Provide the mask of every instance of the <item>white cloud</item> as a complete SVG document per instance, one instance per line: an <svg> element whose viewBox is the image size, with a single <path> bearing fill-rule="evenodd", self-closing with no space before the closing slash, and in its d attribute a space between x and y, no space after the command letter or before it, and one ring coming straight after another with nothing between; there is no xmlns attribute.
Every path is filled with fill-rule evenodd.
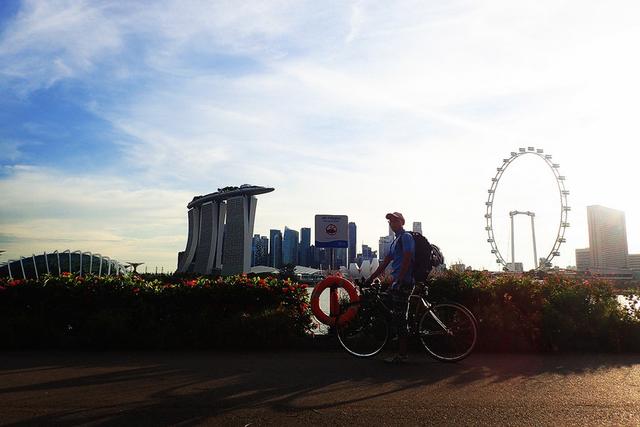
<svg viewBox="0 0 640 427"><path fill-rule="evenodd" d="M633 116L640 88L637 78L640 62L632 53L640 32L636 24L640 14L635 2L613 2L602 8L598 2L414 2L361 2L330 4L283 2L239 5L235 2L166 2L149 5L105 5L92 2L30 3L0 41L0 59L10 59L2 69L4 75L27 76L31 89L63 79L81 78L98 64L120 72L103 84L116 86L115 79L144 78L143 86L115 102L93 101L91 111L109 121L122 136L117 142L135 178L121 178L117 201L137 206L127 187L135 180L141 188L180 188L180 193L169 198L178 210L159 213L184 222L183 206L193 195L244 182L274 186L278 191L260 198L256 232L267 233L269 228L310 226L315 212L347 213L359 224L359 240L376 247L378 235L385 234L384 212L401 209L410 221L419 220L453 261L460 259L475 266L495 267L484 235L484 203L489 181L502 158L521 146L543 147L562 163L572 194L572 225L560 265L573 264L573 248L586 245L585 205L599 202L627 210L631 230L634 215L640 215L640 205L630 197L625 183L637 181L635 141L640 135ZM521 170L534 177L547 172L532 165ZM22 175L18 183L23 191L37 185ZM130 218L144 224L147 215L132 210ZM20 210L40 206L16 198ZM530 183L513 179L526 191ZM241 60L239 65L216 54ZM124 228L114 235L124 238Z"/></svg>
<svg viewBox="0 0 640 427"><path fill-rule="evenodd" d="M123 261L141 260L171 268L177 260L177 251L183 250L186 239L186 204L192 195L183 192L149 188L137 188L130 182L119 177L75 175L35 167L13 166L9 178L0 180L0 191L3 195L3 202L0 207L3 247L6 251L5 259L15 258L37 252L70 249L96 252Z"/></svg>

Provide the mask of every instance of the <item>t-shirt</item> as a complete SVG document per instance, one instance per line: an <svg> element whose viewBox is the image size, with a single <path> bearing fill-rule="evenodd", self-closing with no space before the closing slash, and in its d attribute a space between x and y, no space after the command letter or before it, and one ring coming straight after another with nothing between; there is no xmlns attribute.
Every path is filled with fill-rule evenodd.
<svg viewBox="0 0 640 427"><path fill-rule="evenodd" d="M398 280L402 264L404 253L409 252L411 253L411 261L408 269L404 276L403 282L413 282L413 269L415 258L415 243L413 237L402 228L396 235L396 238L390 248L390 255L392 256L391 267L391 272L394 282Z"/></svg>

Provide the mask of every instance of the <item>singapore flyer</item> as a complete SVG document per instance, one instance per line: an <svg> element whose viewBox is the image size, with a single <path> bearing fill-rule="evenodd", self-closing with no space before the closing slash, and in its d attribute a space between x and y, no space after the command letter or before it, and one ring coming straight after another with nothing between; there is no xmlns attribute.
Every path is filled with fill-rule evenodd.
<svg viewBox="0 0 640 427"><path fill-rule="evenodd" d="M488 191L488 198L485 203L486 209L485 217L486 223L487 241L490 245L492 254L495 258L495 262L501 265L503 271L522 271L522 263L518 263L515 252L516 244L516 237L514 224L517 218L521 216L527 217L530 222L531 237L526 236L532 243L533 269L540 270L552 267L551 261L560 254L560 246L566 242L565 233L568 226L568 213L571 209L567 200L569 193L566 187L566 177L560 173L560 165L554 161L551 154L545 153L543 149L528 147L510 153L509 157L503 159L502 165L498 166L495 175L491 180L491 185ZM514 165L522 162L521 157L537 157L537 161L542 160L552 172L553 176L552 180L548 180L551 186L547 187L544 195L536 194L538 196L552 197L560 202L558 206L554 204L552 216L556 219L548 219L547 222L553 225L546 227L556 235L543 234L543 240L549 244L544 246L539 259L536 235L536 221L540 215L536 216L536 210L529 209L525 210L520 206L514 206L506 205L496 209L496 196L499 187L505 173L510 166L512 170L519 167ZM530 173L530 182L542 181L545 177L540 174L538 169L535 174ZM506 235L498 236L496 229L503 231L508 228ZM530 194L529 199L523 197L518 203L523 204L522 200L534 200ZM497 225L497 217L506 219ZM524 190L520 192L525 193L526 185L519 185ZM520 256L523 250L519 248ZM556 194L549 194L550 191ZM547 247L551 248L546 252Z"/></svg>

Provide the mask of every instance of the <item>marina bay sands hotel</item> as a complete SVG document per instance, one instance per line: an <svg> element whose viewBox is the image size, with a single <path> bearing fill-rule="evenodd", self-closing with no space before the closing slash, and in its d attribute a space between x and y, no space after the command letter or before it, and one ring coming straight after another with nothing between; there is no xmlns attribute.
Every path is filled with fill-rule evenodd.
<svg viewBox="0 0 640 427"><path fill-rule="evenodd" d="M188 237L185 251L178 253L178 272L191 272L201 274L210 274L215 270L221 271L223 275L230 275L249 272L251 265L251 240L253 233L257 200L256 195L274 191L274 188L246 185L238 187L225 187L217 192L195 197L187 206L188 210Z"/></svg>

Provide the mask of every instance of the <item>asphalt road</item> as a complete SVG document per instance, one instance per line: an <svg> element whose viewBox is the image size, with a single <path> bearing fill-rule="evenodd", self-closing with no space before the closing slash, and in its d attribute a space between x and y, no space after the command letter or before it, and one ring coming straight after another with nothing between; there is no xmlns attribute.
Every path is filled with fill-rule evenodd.
<svg viewBox="0 0 640 427"><path fill-rule="evenodd" d="M640 355L575 354L559 355L475 354L458 364L442 364L416 352L407 365L388 366L379 359L359 360L339 351L273 353L165 352L133 353L104 353L56 352L5 353L0 356L0 425L195 425L202 424L244 426L276 425L640 425Z"/></svg>

